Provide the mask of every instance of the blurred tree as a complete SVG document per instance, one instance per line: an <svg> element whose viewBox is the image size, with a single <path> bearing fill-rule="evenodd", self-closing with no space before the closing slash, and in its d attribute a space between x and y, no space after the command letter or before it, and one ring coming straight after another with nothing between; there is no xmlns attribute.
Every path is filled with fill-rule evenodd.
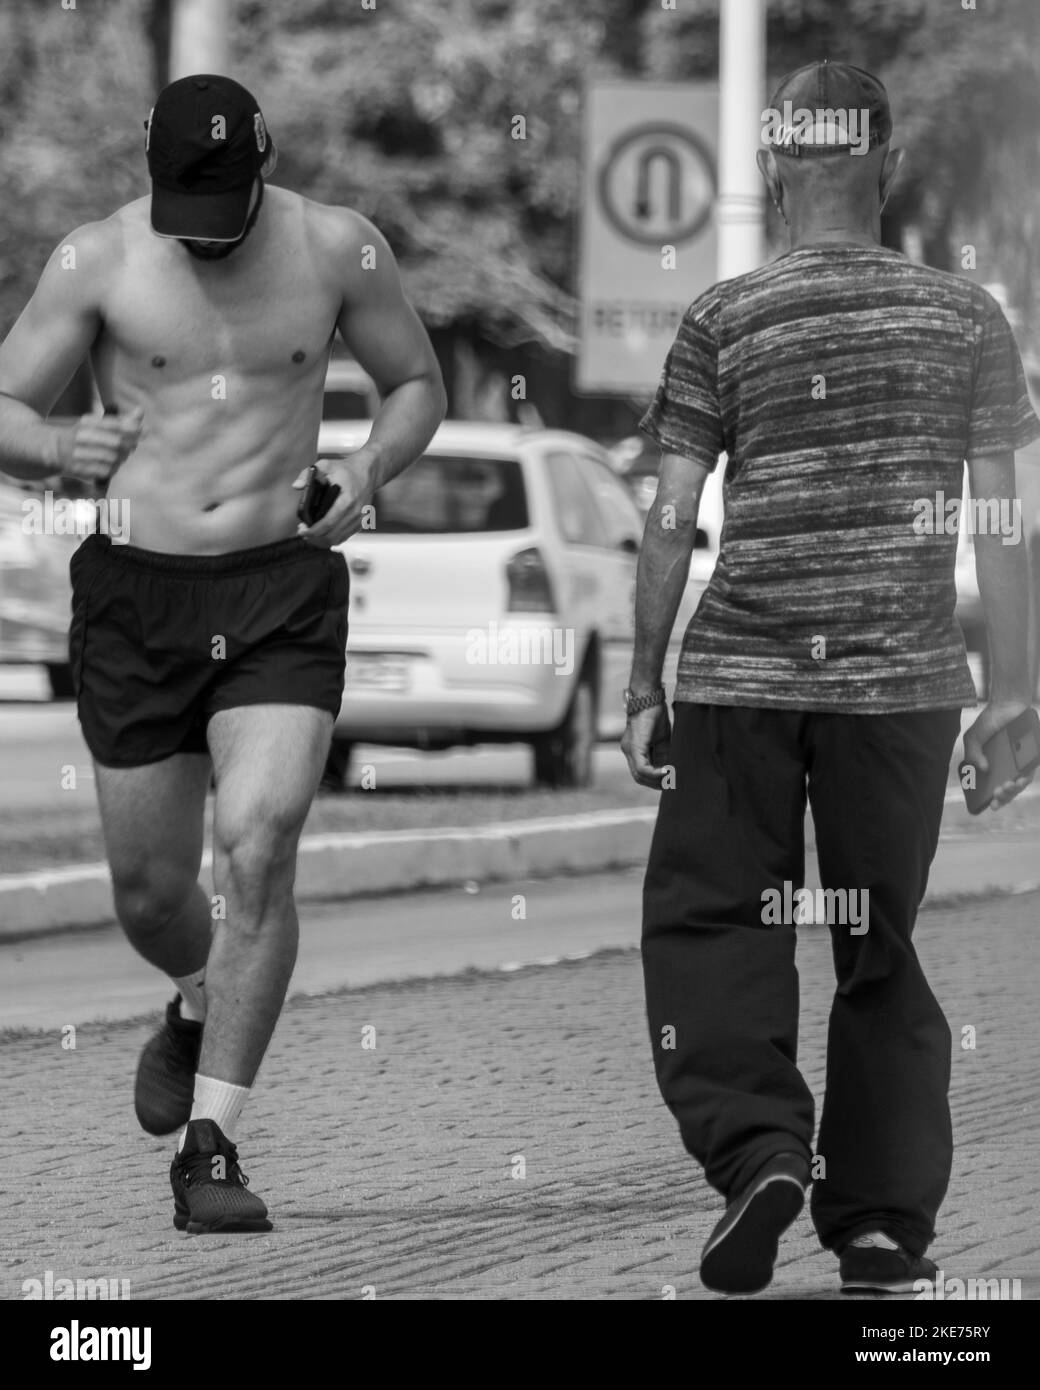
<svg viewBox="0 0 1040 1390"><path fill-rule="evenodd" d="M1020 337L1040 359L1040 7L1035 0L1005 0L985 14L951 5L930 6L929 22L910 34L887 72L894 91L899 94L900 138L908 148L909 169L892 212L920 236L926 261L953 270L962 270L962 248L971 244L978 258L974 277L984 283L1000 282L1006 286L1010 305L1021 324Z"/></svg>
<svg viewBox="0 0 1040 1390"><path fill-rule="evenodd" d="M768 0L767 49L770 91L783 73L823 57L852 63L877 73L889 90L895 126L893 141L908 153L883 222L885 243L912 252L939 268L962 271L962 246L975 246L978 266L972 277L983 283L1002 282L1022 324L1022 337L1040 354L1040 3L1036 0L1003 0L997 5L978 0L978 9L966 9L960 0L845 0L839 7L828 0ZM646 75L673 80L715 77L719 0L689 0L679 15L657 10L648 13L644 43ZM770 241L779 251L785 230L770 208Z"/></svg>
<svg viewBox="0 0 1040 1390"><path fill-rule="evenodd" d="M538 379L540 408L551 422L581 424L605 406L574 400L567 385L576 324L574 289L580 186L581 90L595 76L640 75L674 80L717 77L717 0L683 0L671 11L656 0L436 0L376 0L375 9L339 0L233 0L232 73L258 94L281 155L276 181L322 201L348 203L373 218L399 256L406 288L431 330L454 389L453 410L501 414L514 409L504 385L517 370ZM884 224L885 239L957 270L963 244L977 247L979 280L1003 282L1033 335L1040 331L1039 0L1010 0L972 12L950 0L770 0L768 30L769 78L825 54L876 70L890 87L899 141L910 153ZM166 0L91 0L70 11L51 0L0 0L0 175L6 195L0 229L0 328L6 329L21 308L52 245L73 227L147 191L142 127L165 61ZM598 432L630 427L635 410L621 401Z"/></svg>
<svg viewBox="0 0 1040 1390"><path fill-rule="evenodd" d="M153 99L150 48L140 26L140 7L131 0L110 0L98 6L66 9L47 0L0 0L0 92L0 185L3 189L3 212L0 218L0 332L5 333L23 308L51 251L75 226L109 215L116 207L148 192L143 123ZM85 408L89 397L89 374L81 373L70 395L56 406L58 413Z"/></svg>
<svg viewBox="0 0 1040 1390"><path fill-rule="evenodd" d="M131 0L113 0L99 12L65 9L41 0L3 0L0 16L0 52L4 52L3 83L5 94L0 162L4 201L0 230L0 312L6 328L24 304L47 257L60 238L81 223L107 215L116 207L148 191L144 154L144 124L152 99L148 44L138 25L139 10ZM20 35L19 46L32 57L10 59L9 35Z"/></svg>
<svg viewBox="0 0 1040 1390"><path fill-rule="evenodd" d="M573 229L578 197L579 115L583 80L598 67L616 72L625 47L617 16L638 17L653 0L530 0L521 7L494 0L444 0L430 8L413 3L347 11L319 0L246 1L237 6L239 53L260 88L281 155L280 178L322 200L348 202L371 216L388 236L404 263L409 290L430 325L471 325L505 345L530 340L567 350L573 342ZM610 59L607 37L619 53Z"/></svg>

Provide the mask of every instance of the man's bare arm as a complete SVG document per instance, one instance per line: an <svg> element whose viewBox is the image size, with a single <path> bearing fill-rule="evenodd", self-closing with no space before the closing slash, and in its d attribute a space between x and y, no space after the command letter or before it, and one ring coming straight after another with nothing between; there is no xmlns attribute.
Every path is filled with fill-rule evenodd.
<svg viewBox="0 0 1040 1390"><path fill-rule="evenodd" d="M630 687L635 694L648 694L660 686L665 657L688 576L701 497L708 470L701 464L672 454L662 454L657 494L647 517L637 570L635 617L635 642ZM651 771L650 747L667 730L667 713L661 705L629 718L621 744L634 779L645 786L658 786L661 778Z"/></svg>
<svg viewBox="0 0 1040 1390"><path fill-rule="evenodd" d="M327 472L343 491L324 518L301 534L323 545L336 545L360 528L360 510L378 489L418 459L444 416L447 403L441 372L428 336L416 313L404 296L395 259L384 238L373 225L355 214L346 214L345 293L336 326L351 353L372 378L384 399L363 447L342 464L329 466ZM371 267L365 270L363 256L371 257Z"/></svg>
<svg viewBox="0 0 1040 1390"><path fill-rule="evenodd" d="M361 220L354 253L360 266L362 246L369 247L375 264L352 274L337 325L344 342L372 378L384 399L366 447L375 452L377 487L390 479L421 455L444 415L447 403L440 367L425 329L403 292L395 259L385 239L371 223Z"/></svg>
<svg viewBox="0 0 1040 1390"><path fill-rule="evenodd" d="M981 750L984 743L1028 708L1031 698L1028 675L1028 574L1025 543L1020 530L1018 541L1006 545L999 531L977 531L974 537L976 571L989 640L990 654L990 686L987 705L964 736L965 757L985 772L987 764ZM968 462L970 493L977 500L1003 501L1016 510L1021 507L1016 495L1014 453L1010 451ZM1031 778L1019 778L1000 787L993 801L998 805L1004 804L1022 791Z"/></svg>
<svg viewBox="0 0 1040 1390"><path fill-rule="evenodd" d="M100 295L106 268L105 236L99 224L89 224L74 231L51 255L31 299L0 348L0 470L17 478L40 479L61 474L104 480L132 448L141 427L137 415L118 420L86 417L76 426L51 424L44 419L89 351L101 327Z"/></svg>
<svg viewBox="0 0 1040 1390"><path fill-rule="evenodd" d="M1027 643L1028 639L1028 575L1024 540L1008 545L1000 534L978 531L974 538L976 571L990 644L991 699L1027 700L1028 695ZM1010 452L968 462L970 494L977 499L1003 501L1017 509L1014 453Z"/></svg>
<svg viewBox="0 0 1040 1390"><path fill-rule="evenodd" d="M630 685L635 694L647 693L660 685L665 656L688 575L695 539L700 500L708 471L699 463L674 455L662 454L657 494L647 517L637 570L634 655Z"/></svg>

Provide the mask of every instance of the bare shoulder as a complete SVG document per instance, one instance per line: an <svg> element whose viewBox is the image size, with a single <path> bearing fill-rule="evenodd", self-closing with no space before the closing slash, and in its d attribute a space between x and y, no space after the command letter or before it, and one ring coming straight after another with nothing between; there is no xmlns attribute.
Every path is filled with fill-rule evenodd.
<svg viewBox="0 0 1040 1390"><path fill-rule="evenodd" d="M45 274L52 277L57 272L62 272L57 281L72 295L99 295L124 262L128 241L147 227L149 199L143 198L121 208L106 218L81 224L65 235L52 251Z"/></svg>
<svg viewBox="0 0 1040 1390"><path fill-rule="evenodd" d="M307 237L313 248L340 271L346 266L357 265L360 269L365 251L371 247L379 255L391 256L390 249L376 225L353 208L340 205L328 205L294 195L302 206L302 215Z"/></svg>

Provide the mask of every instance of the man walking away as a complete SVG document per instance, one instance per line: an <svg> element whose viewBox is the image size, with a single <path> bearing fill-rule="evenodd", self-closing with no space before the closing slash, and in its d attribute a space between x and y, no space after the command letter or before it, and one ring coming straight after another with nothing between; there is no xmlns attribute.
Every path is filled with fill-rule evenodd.
<svg viewBox="0 0 1040 1390"><path fill-rule="evenodd" d="M975 498L1014 504L1014 452L1040 433L1009 326L993 298L970 281L920 265L880 245L880 215L900 165L885 88L860 68L819 62L788 75L771 101L776 112L808 113L779 126L758 161L770 193L791 228L791 250L771 264L711 288L687 309L642 428L666 451L639 563L636 641L624 749L636 781L660 787L669 765L645 880L642 948L651 1039L659 1085L688 1149L728 1206L702 1253L701 1280L719 1292L755 1292L770 1283L780 1234L797 1216L810 1180L814 1100L796 1064L798 997L793 921L777 921L767 904L788 903L804 881L804 809L811 805L823 889L866 910L830 923L837 988L831 1009L812 1216L821 1245L839 1255L842 1288L905 1291L936 1268L925 1256L951 1171L950 1031L910 941L937 842L959 711L976 699L954 610L956 534L921 526L922 499L961 498L965 459ZM977 572L990 632L993 688L964 741L967 756L982 765L980 745L1028 707L1025 552L997 533L976 535ZM651 753L669 734L661 680L663 659L688 570L702 485L725 449L725 522L718 563L682 644L669 753ZM1022 777L999 788L997 806L1022 790Z"/></svg>

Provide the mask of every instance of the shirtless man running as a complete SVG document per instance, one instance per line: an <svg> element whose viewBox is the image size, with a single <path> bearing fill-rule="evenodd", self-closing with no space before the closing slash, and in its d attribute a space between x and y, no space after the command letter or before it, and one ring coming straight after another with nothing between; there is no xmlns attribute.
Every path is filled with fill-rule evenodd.
<svg viewBox="0 0 1040 1390"><path fill-rule="evenodd" d="M419 457L446 411L442 379L428 337L402 292L393 256L377 229L351 209L321 205L266 183L276 154L255 99L230 78L198 74L163 90L146 125L152 194L71 233L52 254L31 300L0 349L0 470L25 479L98 479L129 519L128 545L92 534L72 557L73 611L70 648L82 727L93 761L118 919L136 951L174 980L179 993L141 1057L134 1097L139 1121L150 1134L182 1133L171 1171L177 1229L193 1232L270 1229L266 1206L245 1184L233 1140L240 1112L275 1027L295 960L299 933L292 891L299 835L323 770L343 687L348 579L343 557L330 549L357 531L376 490ZM295 518L301 472L315 460L326 369L336 329L380 390L384 400L365 446L326 472L342 491L329 512L307 530ZM107 414L60 426L44 419L88 353ZM210 771L215 778L213 901L198 883Z"/></svg>

